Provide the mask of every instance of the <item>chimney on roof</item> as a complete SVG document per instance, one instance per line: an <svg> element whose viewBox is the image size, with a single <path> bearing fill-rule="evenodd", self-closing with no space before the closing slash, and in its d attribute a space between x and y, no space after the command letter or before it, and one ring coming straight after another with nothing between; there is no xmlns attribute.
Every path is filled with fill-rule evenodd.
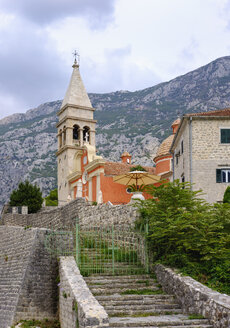
<svg viewBox="0 0 230 328"><path fill-rule="evenodd" d="M176 133L180 124L180 118L177 119L173 122L171 126L173 130L173 134L177 134Z"/></svg>
<svg viewBox="0 0 230 328"><path fill-rule="evenodd" d="M122 163L129 164L131 164L131 160L132 156L127 152L124 152L121 156Z"/></svg>

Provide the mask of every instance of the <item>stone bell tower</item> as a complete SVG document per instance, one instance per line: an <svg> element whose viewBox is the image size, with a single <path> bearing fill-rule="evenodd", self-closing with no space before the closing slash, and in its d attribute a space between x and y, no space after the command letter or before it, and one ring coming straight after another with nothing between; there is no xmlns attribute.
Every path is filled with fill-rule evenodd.
<svg viewBox="0 0 230 328"><path fill-rule="evenodd" d="M79 60L77 60L75 52L75 60L73 66L73 70L69 85L60 109L58 113L59 121L57 124L58 134L57 133L58 141L57 161L58 163L58 193L59 205L65 205L70 197L70 192L69 179L72 174L78 172L81 174L81 159L83 152L83 150L86 145L96 154L95 145L95 128L96 122L93 117L94 109L91 104L90 100L86 91L79 72Z"/></svg>

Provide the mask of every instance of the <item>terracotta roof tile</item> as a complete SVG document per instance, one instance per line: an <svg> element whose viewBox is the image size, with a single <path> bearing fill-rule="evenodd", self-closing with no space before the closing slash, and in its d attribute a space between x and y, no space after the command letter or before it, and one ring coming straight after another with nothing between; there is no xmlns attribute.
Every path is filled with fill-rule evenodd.
<svg viewBox="0 0 230 328"><path fill-rule="evenodd" d="M169 155L170 153L169 151L173 141L173 139L175 135L174 133L173 135L171 135L163 141L158 149L157 153L154 159L154 160L158 157L164 156L165 155Z"/></svg>
<svg viewBox="0 0 230 328"><path fill-rule="evenodd" d="M123 163L110 162L106 162L104 166L104 169L105 175L109 176L113 176L125 174L129 172L131 167L135 167L137 165L131 165ZM142 166L151 174L155 174L155 167L148 167Z"/></svg>
<svg viewBox="0 0 230 328"><path fill-rule="evenodd" d="M230 108L224 108L226 109L214 110L206 112L196 113L185 114L185 117L196 116L230 116Z"/></svg>

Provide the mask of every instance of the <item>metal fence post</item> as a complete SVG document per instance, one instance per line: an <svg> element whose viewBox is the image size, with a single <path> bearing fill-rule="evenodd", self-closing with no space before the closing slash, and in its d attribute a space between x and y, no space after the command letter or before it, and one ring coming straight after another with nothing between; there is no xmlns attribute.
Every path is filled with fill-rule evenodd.
<svg viewBox="0 0 230 328"><path fill-rule="evenodd" d="M114 261L115 263L114 252L114 227L112 224L112 272L114 276L115 272L115 266L114 268L115 264Z"/></svg>
<svg viewBox="0 0 230 328"><path fill-rule="evenodd" d="M75 234L76 232L75 241L76 252L75 256L77 265L79 266L79 228L78 221L79 223L77 216L76 219L76 225Z"/></svg>
<svg viewBox="0 0 230 328"><path fill-rule="evenodd" d="M149 226L147 222L145 225L145 261L146 273L149 273L149 261L148 246L148 240Z"/></svg>

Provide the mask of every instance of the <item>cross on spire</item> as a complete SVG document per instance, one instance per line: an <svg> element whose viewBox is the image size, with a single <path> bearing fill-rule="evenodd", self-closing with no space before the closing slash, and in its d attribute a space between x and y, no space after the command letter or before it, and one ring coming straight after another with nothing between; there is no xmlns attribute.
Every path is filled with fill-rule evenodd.
<svg viewBox="0 0 230 328"><path fill-rule="evenodd" d="M74 65L78 65L79 67L80 57L79 53L78 53L75 49L73 53L72 53L74 57Z"/></svg>

